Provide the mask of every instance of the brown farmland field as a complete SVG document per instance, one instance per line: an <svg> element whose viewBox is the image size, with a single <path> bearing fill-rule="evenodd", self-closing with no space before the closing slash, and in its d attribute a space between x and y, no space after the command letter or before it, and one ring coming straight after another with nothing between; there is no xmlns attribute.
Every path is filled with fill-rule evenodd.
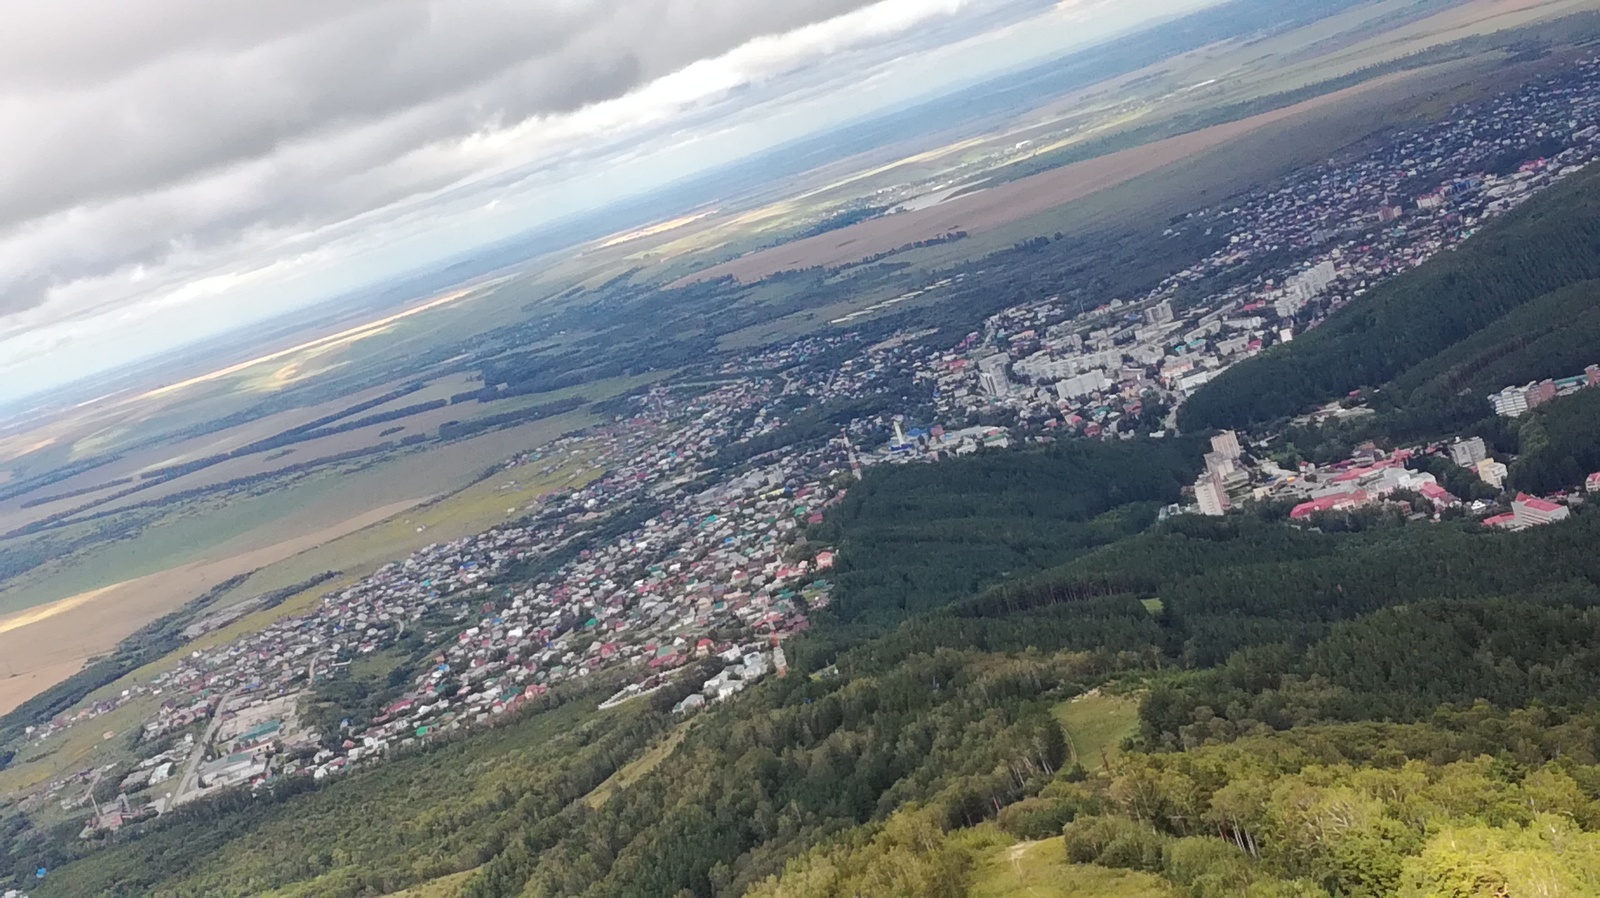
<svg viewBox="0 0 1600 898"><path fill-rule="evenodd" d="M764 250L708 268L678 282L677 286L730 275L744 283L754 282L785 270L846 265L911 244L957 231L978 234L1026 219L1180 162L1244 136L1256 130L1412 75L1398 73L1284 108L1066 166L953 199L930 208L873 219L827 233Z"/></svg>
<svg viewBox="0 0 1600 898"><path fill-rule="evenodd" d="M84 593L0 619L0 656L5 676L0 679L0 713L8 712L22 701L76 672L88 659L104 653L151 620L172 611L228 579L281 561L399 514L426 498L417 497L365 512L333 526L263 547L236 551L208 561L195 562Z"/></svg>

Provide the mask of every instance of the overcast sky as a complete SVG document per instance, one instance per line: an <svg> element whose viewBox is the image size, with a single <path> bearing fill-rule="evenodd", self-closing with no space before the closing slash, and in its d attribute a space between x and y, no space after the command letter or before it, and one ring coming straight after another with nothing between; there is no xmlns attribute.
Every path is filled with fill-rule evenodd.
<svg viewBox="0 0 1600 898"><path fill-rule="evenodd" d="M343 0L0 0L0 394L0 399L24 394L325 298L433 258L443 258L839 122L1030 61L1208 0L1063 0Z"/></svg>

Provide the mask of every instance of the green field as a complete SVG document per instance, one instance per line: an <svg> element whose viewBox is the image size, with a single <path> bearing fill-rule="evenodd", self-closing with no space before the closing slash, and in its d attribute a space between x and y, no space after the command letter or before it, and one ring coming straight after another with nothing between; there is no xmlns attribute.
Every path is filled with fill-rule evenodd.
<svg viewBox="0 0 1600 898"><path fill-rule="evenodd" d="M1038 841L992 847L978 862L967 898L1177 898L1179 892L1160 877L1151 874L1068 863L1061 837Z"/></svg>
<svg viewBox="0 0 1600 898"><path fill-rule="evenodd" d="M407 500L421 501L454 493L469 484L489 466L594 421L582 410L450 443L395 451L374 461L349 462L289 478L284 483L186 500L151 512L135 538L110 542L15 579L0 593L0 616L196 561L216 559L320 530L367 511ZM304 580L308 568L345 570L380 563L440 538L435 536L421 542L402 536L398 522L365 538L364 554L315 553L285 568L282 576L262 578L261 592ZM451 539L505 520L505 507L489 496L474 494L467 500L442 506L418 520L416 525L438 525Z"/></svg>
<svg viewBox="0 0 1600 898"><path fill-rule="evenodd" d="M1062 727L1075 760L1088 770L1099 770L1121 753L1123 741L1137 733L1139 697L1118 695L1098 691L1075 698L1058 706L1052 712Z"/></svg>
<svg viewBox="0 0 1600 898"><path fill-rule="evenodd" d="M477 871L467 871L438 879L391 895L385 898L459 898L463 888ZM262 898L271 898L270 894Z"/></svg>

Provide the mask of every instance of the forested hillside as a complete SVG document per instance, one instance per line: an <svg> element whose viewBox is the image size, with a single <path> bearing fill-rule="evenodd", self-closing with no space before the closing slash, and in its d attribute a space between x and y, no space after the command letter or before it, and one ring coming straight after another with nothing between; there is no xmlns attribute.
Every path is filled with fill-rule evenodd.
<svg viewBox="0 0 1600 898"><path fill-rule="evenodd" d="M1587 474L1600 468L1600 391L1587 390L1569 396L1561 397L1535 410L1522 421L1517 429L1518 457L1512 467L1512 482L1517 488L1539 493L1549 492L1582 483Z"/></svg>
<svg viewBox="0 0 1600 898"><path fill-rule="evenodd" d="M1159 506L1178 501L1182 489L1199 471L1200 442L1187 439L1106 444L1078 440L1025 451L995 452L928 465L908 465L873 470L828 517L816 538L843 548L835 575L840 589L835 614L851 623L892 622L972 594L1000 578L1021 576L1060 564L1086 551L1142 531L1154 522Z"/></svg>
<svg viewBox="0 0 1600 898"><path fill-rule="evenodd" d="M1072 560L912 614L881 636L851 640L846 629L795 643L792 673L686 721L667 713L674 690L600 716L578 692L563 707L309 791L202 805L104 847L80 846L35 894L375 896L465 870L464 896L754 896L778 898L867 894L987 898L1019 849L1066 881L1079 869L1109 895L1302 896L1471 895L1484 882L1516 894L1590 894L1600 875L1600 621L1600 515L1516 534L1370 514L1320 533L1247 513L1222 519L1176 518L1092 551L1070 525L1052 547L1053 521L1091 520L1119 500L1111 460L1089 453L1055 473L1099 486L1037 497L1037 548ZM904 544L942 552L962 490L942 514L912 469L885 473L827 523L844 542L882 551L880 503L928 510L895 530ZM1142 697L1132 752L1079 754L1059 709L1096 687ZM999 453L969 460L972 482L1028 484L1012 463L1041 454ZM1120 448L1129 463L1184 465L1155 446ZM28 856L17 861L59 864L68 857Z"/></svg>
<svg viewBox="0 0 1600 898"><path fill-rule="evenodd" d="M1568 369L1551 371L1553 364L1571 365L1582 358L1583 335L1594 333L1593 288L1582 284L1600 277L1600 172L1577 175L1488 226L1455 252L1445 253L1357 298L1304 336L1233 367L1199 390L1180 410L1179 423L1186 431L1216 427L1260 428L1361 388L1378 388L1398 379L1398 395L1385 399L1392 407L1433 406L1421 415L1459 424L1461 408L1447 409L1458 397L1480 416L1487 410L1480 394L1505 384L1494 379L1573 373Z"/></svg>

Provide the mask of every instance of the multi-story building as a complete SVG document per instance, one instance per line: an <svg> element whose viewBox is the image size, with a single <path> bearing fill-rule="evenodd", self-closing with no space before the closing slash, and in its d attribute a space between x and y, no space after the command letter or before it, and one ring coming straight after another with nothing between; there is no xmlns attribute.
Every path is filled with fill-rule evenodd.
<svg viewBox="0 0 1600 898"><path fill-rule="evenodd" d="M1475 467L1478 475L1484 482L1497 489L1503 489L1505 479L1508 474L1507 467L1491 458L1485 458L1477 463Z"/></svg>
<svg viewBox="0 0 1600 898"><path fill-rule="evenodd" d="M1524 391L1529 409L1535 408L1556 398L1558 392L1553 380L1548 379L1534 384L1528 385Z"/></svg>
<svg viewBox="0 0 1600 898"><path fill-rule="evenodd" d="M1508 387L1488 397L1496 415L1507 417L1519 417L1527 412L1530 407L1527 395L1522 387Z"/></svg>
<svg viewBox="0 0 1600 898"><path fill-rule="evenodd" d="M1056 392L1061 399L1068 400L1085 396L1108 389L1112 383L1103 370L1094 370L1061 381L1056 384Z"/></svg>
<svg viewBox="0 0 1600 898"><path fill-rule="evenodd" d="M1207 475L1213 478L1220 480L1227 477L1235 471L1235 459L1223 453L1214 451L1205 455L1204 459Z"/></svg>
<svg viewBox="0 0 1600 898"><path fill-rule="evenodd" d="M1567 507L1556 503L1519 493L1512 505L1515 526L1519 529L1548 524L1567 519L1571 515Z"/></svg>
<svg viewBox="0 0 1600 898"><path fill-rule="evenodd" d="M1011 381L1007 370L1011 360L1007 353L998 353L979 360L978 365L980 388L991 396L1003 396L1010 392Z"/></svg>
<svg viewBox="0 0 1600 898"><path fill-rule="evenodd" d="M1457 440L1450 445L1449 450L1452 461L1462 467L1473 468L1481 461L1488 457L1484 441L1479 436L1463 440Z"/></svg>
<svg viewBox="0 0 1600 898"><path fill-rule="evenodd" d="M1219 479L1214 476L1208 474L1203 476L1195 483L1195 494L1200 513L1209 516L1221 516L1225 514L1229 507L1228 497Z"/></svg>
<svg viewBox="0 0 1600 898"><path fill-rule="evenodd" d="M1211 438L1212 451L1226 457L1231 460L1236 460L1241 457L1243 453L1236 432L1230 430L1220 432Z"/></svg>

